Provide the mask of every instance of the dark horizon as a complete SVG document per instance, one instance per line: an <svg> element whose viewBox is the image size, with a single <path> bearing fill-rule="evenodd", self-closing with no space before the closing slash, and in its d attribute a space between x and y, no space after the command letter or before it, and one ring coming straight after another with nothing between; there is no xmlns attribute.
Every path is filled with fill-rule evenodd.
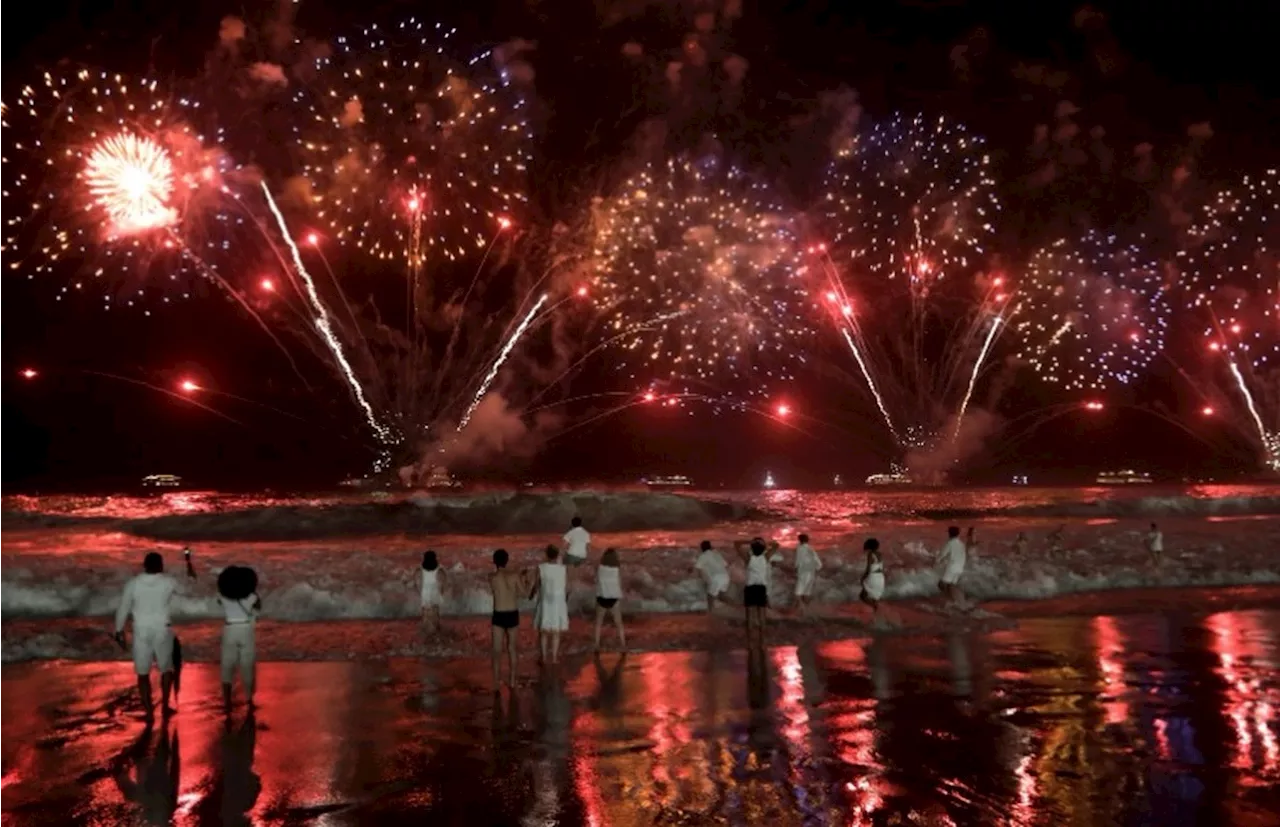
<svg viewBox="0 0 1280 827"><path fill-rule="evenodd" d="M1039 4L1033 9L974 2L934 6L903 3L846 12L818 2L751 5L727 31L723 45L750 63L741 102L714 95L669 101L660 74L638 80L620 50L636 42L653 63L676 53L696 22L692 5L574 3L552 11L535 4L494 2L454 12L467 44L536 41L533 57L539 128L531 177L534 222L571 221L581 195L606 186L635 164L646 125L664 125L663 156L699 149L715 133L726 155L772 177L788 197L803 202L819 181L823 97L852 88L868 122L884 121L894 112L946 113L988 139L1006 201L999 250L1022 253L1089 224L1127 235L1151 231L1153 253L1168 259L1169 210L1280 160L1280 76L1270 69L1266 35L1245 4ZM320 361L298 347L302 381L268 339L219 292L104 311L96 296L7 273L2 397L5 491L125 486L149 473L175 473L215 488L325 488L368 470L376 451L347 392ZM625 480L648 474L685 474L699 481L759 480L765 471L812 485L839 472L848 483L888 469L892 447L864 391L831 378L825 367L853 372L836 336L826 329L806 371L752 403L766 409L785 403L794 411L783 423L758 413L639 406L555 437L609 406L571 401L548 443L523 445L478 468L459 463L459 477L494 482ZM1133 385L1098 394L1064 393L1005 363L980 388L974 405L992 405L1002 426L961 470L956 481L1003 485L1015 472L1065 483L1130 466L1169 480L1207 477L1249 479L1250 447L1221 418L1198 416L1202 402L1167 363L1159 361ZM234 14L261 26L272 10L211 4L178 8L145 2L44 4L5 33L6 102L44 67L68 57L116 70L187 79L212 73L221 19ZM417 13L409 3L350 9L319 3L298 6L295 32L329 39L357 25ZM1104 150L1042 184L1037 128L1069 123ZM626 387L605 353L560 390L560 399ZM1120 172L1145 143L1160 169L1152 182L1137 184ZM1025 433L1036 412L1097 397L1106 401L1105 411L1074 410ZM199 382L213 414L166 393L188 376ZM1168 346L1177 355L1195 345L1191 330L1180 330ZM1173 168L1190 170L1185 190L1167 186Z"/></svg>

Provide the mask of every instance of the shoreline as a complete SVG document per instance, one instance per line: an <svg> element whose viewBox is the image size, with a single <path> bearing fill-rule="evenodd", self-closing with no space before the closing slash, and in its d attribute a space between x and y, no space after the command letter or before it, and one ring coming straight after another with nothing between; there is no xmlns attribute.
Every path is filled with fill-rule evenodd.
<svg viewBox="0 0 1280 827"><path fill-rule="evenodd" d="M819 622L811 623L774 610L767 631L766 646L894 637L940 637L958 633L1016 627L1020 621L1055 617L1120 616L1172 611L1198 613L1280 607L1280 585L1122 589L1031 600L996 600L980 603L971 614L939 611L939 600L894 600L883 604L887 615L899 622L886 630L869 626L869 610L857 604L817 605ZM296 621L260 620L256 637L259 662L386 661L401 658L434 661L463 658L488 658L490 625L488 615L443 616L443 632L438 638L424 639L418 619L404 618ZM110 638L111 617L7 618L0 628L4 664L38 661L121 662L129 659ZM713 618L703 613L635 613L624 615L630 652L719 651L746 648L741 607L721 607ZM217 663L222 623L212 619L174 624L187 663ZM562 638L562 651L573 657L591 653L594 614L571 613L570 632ZM533 662L537 645L530 612L522 612L519 634L521 658ZM616 643L610 623L602 631L602 651L613 653Z"/></svg>

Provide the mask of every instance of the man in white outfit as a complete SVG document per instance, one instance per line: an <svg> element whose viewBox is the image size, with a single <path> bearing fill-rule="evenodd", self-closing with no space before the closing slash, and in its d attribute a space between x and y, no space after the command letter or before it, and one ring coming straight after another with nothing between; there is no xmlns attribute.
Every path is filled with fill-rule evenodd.
<svg viewBox="0 0 1280 827"><path fill-rule="evenodd" d="M967 553L965 543L961 540L959 527L951 525L948 529L948 539L938 554L937 559L938 568L941 573L939 585L940 592L951 602L957 602L959 591L957 584L964 571L967 559Z"/></svg>
<svg viewBox="0 0 1280 827"><path fill-rule="evenodd" d="M583 526L583 522L580 517L576 516L571 519L571 529L564 535L563 539L567 546L564 563L570 566L579 566L586 562L591 535Z"/></svg>
<svg viewBox="0 0 1280 827"><path fill-rule="evenodd" d="M1153 563L1160 564L1163 553L1163 536L1156 523L1152 522L1150 525L1150 530L1146 536L1146 540L1147 548Z"/></svg>
<svg viewBox="0 0 1280 827"><path fill-rule="evenodd" d="M160 553L152 552L145 556L143 566L144 572L129 580L124 589L121 601L115 617L115 638L123 647L125 622L132 616L132 652L139 692L147 720L153 720L152 696L150 674L152 663L156 664L161 674L162 712L166 716L172 712L169 702L173 681L174 634L171 627L170 604L177 587L175 580L164 574L164 561Z"/></svg>

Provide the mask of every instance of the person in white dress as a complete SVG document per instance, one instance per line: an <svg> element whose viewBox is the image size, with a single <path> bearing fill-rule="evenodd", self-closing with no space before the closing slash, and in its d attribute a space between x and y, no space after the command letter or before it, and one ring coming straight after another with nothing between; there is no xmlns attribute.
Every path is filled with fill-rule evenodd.
<svg viewBox="0 0 1280 827"><path fill-rule="evenodd" d="M1153 563L1160 564L1163 553L1163 535L1154 521L1150 525L1150 529L1146 536L1146 545Z"/></svg>
<svg viewBox="0 0 1280 827"><path fill-rule="evenodd" d="M962 596L958 587L958 583L965 570L967 556L965 542L961 540L959 527L952 526L948 528L948 539L937 555L937 566L940 573L939 590L948 601L957 602Z"/></svg>
<svg viewBox="0 0 1280 827"><path fill-rule="evenodd" d="M565 558L564 562L568 565L576 567L586 562L591 535L583 526L583 522L580 517L576 516L571 519L571 528L563 537L566 547Z"/></svg>
<svg viewBox="0 0 1280 827"><path fill-rule="evenodd" d="M426 633L439 632L441 611L443 600L442 588L443 584L443 571L440 567L436 552L428 549L423 555L420 574L420 594L423 628Z"/></svg>
<svg viewBox="0 0 1280 827"><path fill-rule="evenodd" d="M603 554L597 570L597 590L594 632L594 648L597 653L600 649L600 641L603 622L606 613L612 617L617 631L620 651L626 652L626 637L621 615L620 602L622 596L619 558L616 549L608 547Z"/></svg>
<svg viewBox="0 0 1280 827"><path fill-rule="evenodd" d="M873 621L879 619L879 606L885 590L885 577L883 560L879 550L880 545L877 539L869 538L864 543L863 547L866 558L866 567L861 580L861 601L871 607L873 615Z"/></svg>
<svg viewBox="0 0 1280 827"><path fill-rule="evenodd" d="M810 615L809 605L818 572L822 569L822 561L816 552L809 543L809 535L801 533L798 538L795 561L796 574L795 593L800 614L806 617Z"/></svg>
<svg viewBox="0 0 1280 827"><path fill-rule="evenodd" d="M538 565L538 602L535 625L539 631L541 657L544 662L558 663L561 634L568 630L569 622L566 587L566 566L559 561L560 552L556 546L549 544L546 548L546 561Z"/></svg>
<svg viewBox="0 0 1280 827"><path fill-rule="evenodd" d="M703 581L707 597L707 611L709 615L713 613L717 602L723 602L730 583L728 567L722 555L713 549L712 544L709 540L703 540L700 545L700 552L693 567Z"/></svg>

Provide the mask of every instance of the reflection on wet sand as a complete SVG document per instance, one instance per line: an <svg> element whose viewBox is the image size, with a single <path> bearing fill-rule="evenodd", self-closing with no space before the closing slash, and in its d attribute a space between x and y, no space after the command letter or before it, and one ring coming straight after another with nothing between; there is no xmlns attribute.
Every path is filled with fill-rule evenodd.
<svg viewBox="0 0 1280 827"><path fill-rule="evenodd" d="M265 664L260 668L259 716L222 721L215 668L190 664L178 717L147 731L134 707L127 664L30 664L4 667L4 824L419 824L424 823L633 825L675 823L770 824L1090 825L1103 823L1268 824L1280 807L1278 611L1245 611L1195 617L1184 614L1049 618L997 630L961 629L942 637L891 636L780 647L766 651L645 653L573 659L522 684L514 694L490 692L485 661Z"/></svg>

